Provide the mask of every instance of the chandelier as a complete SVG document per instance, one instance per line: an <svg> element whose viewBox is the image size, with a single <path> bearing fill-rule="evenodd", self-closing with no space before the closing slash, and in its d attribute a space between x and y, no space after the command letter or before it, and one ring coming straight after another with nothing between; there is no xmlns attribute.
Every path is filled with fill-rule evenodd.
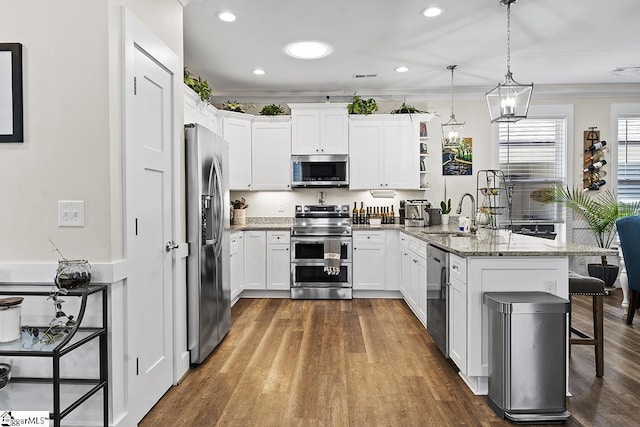
<svg viewBox="0 0 640 427"><path fill-rule="evenodd" d="M451 71L451 112L449 121L441 125L442 135L442 143L443 147L459 145L462 141L465 122L460 123L456 119L453 106L453 75L454 71L457 67L457 65L450 65L446 68Z"/></svg>
<svg viewBox="0 0 640 427"><path fill-rule="evenodd" d="M490 91L486 93L486 97L492 123L497 122L515 122L520 120L526 118L528 112L532 90L533 90L533 83L527 85L516 82L513 78L510 67L510 5L518 0L500 0L500 4L507 6L507 71L504 82L499 84Z"/></svg>

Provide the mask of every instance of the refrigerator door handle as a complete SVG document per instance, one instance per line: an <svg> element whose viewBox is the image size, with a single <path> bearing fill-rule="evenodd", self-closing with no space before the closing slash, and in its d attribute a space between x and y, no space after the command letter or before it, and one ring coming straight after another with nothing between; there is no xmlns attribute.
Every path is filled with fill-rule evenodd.
<svg viewBox="0 0 640 427"><path fill-rule="evenodd" d="M212 166L215 173L215 177L214 181L215 187L214 189L217 197L217 207L218 211L214 213L218 221L218 232L215 239L216 243L215 252L218 257L221 254L224 229L224 199L222 179L220 164L217 158L214 155Z"/></svg>

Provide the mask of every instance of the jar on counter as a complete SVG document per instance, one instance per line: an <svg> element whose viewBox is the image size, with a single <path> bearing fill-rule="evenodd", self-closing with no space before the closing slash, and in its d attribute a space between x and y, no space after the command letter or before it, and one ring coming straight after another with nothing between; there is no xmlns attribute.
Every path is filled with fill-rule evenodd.
<svg viewBox="0 0 640 427"><path fill-rule="evenodd" d="M5 343L17 340L21 337L21 304L24 298L20 297L0 298L0 343Z"/></svg>
<svg viewBox="0 0 640 427"><path fill-rule="evenodd" d="M88 285L91 279L91 266L87 260L60 260L58 263L58 267L56 271L55 282L60 288L72 289L82 287Z"/></svg>

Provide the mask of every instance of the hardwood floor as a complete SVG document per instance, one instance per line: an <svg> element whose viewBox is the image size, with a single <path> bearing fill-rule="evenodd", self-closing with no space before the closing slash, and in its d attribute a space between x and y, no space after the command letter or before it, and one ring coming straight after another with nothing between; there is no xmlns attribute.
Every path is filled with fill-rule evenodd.
<svg viewBox="0 0 640 427"><path fill-rule="evenodd" d="M486 396L474 396L457 374L454 366L444 359L428 333L402 300L360 299L349 301L293 301L285 299L242 299L232 308L233 326L228 335L205 363L191 370L179 385L171 388L141 422L139 426L162 426L177 422L181 425L218 426L444 426L450 425L489 426L513 425L496 417L486 403ZM620 305L621 295L619 290L605 299L605 378L596 378L593 346L573 346L570 368L570 389L574 396L568 399L568 408L573 417L565 424L571 426L611 426L634 425L640 410L640 343L637 325L625 326ZM590 332L590 297L574 297L573 323Z"/></svg>

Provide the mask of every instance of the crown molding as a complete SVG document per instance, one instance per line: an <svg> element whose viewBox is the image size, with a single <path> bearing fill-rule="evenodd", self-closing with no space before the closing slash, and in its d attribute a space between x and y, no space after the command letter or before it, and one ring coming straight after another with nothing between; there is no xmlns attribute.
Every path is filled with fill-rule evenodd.
<svg viewBox="0 0 640 427"><path fill-rule="evenodd" d="M607 98L640 98L640 83L622 83L620 84L597 84L585 85L581 84L567 85L534 85L532 100L539 99L563 99L567 98L578 99ZM250 101L255 103L270 102L325 102L328 95L331 102L351 102L353 95L353 91L343 91L317 92L283 92L259 92L239 91L215 93L212 97L214 103L220 103L232 99L242 102ZM450 88L442 88L400 91L378 90L358 90L358 95L362 97L375 97L377 101L422 101L426 100L435 101L450 101ZM492 88L477 86L473 87L458 87L454 89L454 100L483 100L486 92Z"/></svg>

